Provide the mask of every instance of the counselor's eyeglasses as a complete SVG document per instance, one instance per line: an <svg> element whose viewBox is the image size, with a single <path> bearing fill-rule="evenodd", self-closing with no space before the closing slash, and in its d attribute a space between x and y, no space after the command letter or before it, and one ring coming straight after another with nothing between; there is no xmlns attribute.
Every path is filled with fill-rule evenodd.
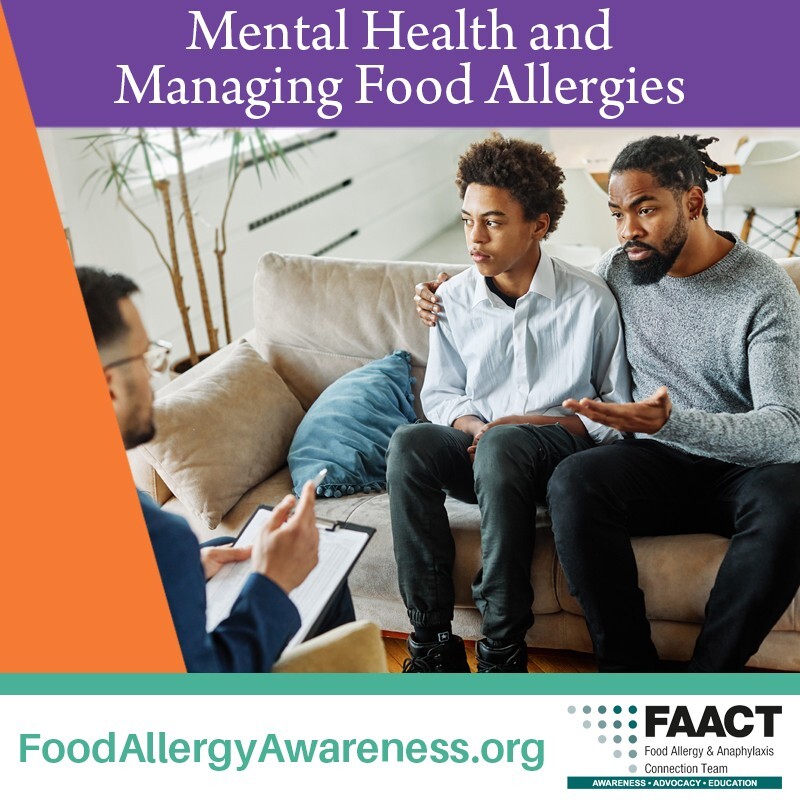
<svg viewBox="0 0 800 800"><path fill-rule="evenodd" d="M166 370L168 363L168 356L172 348L172 343L165 340L158 340L149 342L148 350L141 354L124 358L104 365L103 369L108 369L120 366L135 360L142 359L151 375L162 373Z"/></svg>

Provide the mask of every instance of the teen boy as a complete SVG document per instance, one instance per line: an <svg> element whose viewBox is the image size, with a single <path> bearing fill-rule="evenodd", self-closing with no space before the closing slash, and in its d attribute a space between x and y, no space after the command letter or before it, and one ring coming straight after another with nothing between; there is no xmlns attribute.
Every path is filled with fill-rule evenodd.
<svg viewBox="0 0 800 800"><path fill-rule="evenodd" d="M477 643L479 671L527 671L526 632L533 623L530 573L535 527L536 502L544 503L549 476L563 458L617 438L615 431L563 408L562 401L579 395L617 403L629 398L629 380L619 316L613 297L600 278L548 256L539 245L557 225L565 206L562 171L540 145L496 136L471 146L460 159L456 184L461 196L466 242L474 266L442 286L440 291L446 310L431 333L428 368L421 398L425 414L433 424L403 426L390 442L387 477L400 589L414 630L404 671L468 671L463 641L452 633L454 544L444 506L445 494L480 505L482 566L473 583L473 598L483 617L483 640Z"/></svg>

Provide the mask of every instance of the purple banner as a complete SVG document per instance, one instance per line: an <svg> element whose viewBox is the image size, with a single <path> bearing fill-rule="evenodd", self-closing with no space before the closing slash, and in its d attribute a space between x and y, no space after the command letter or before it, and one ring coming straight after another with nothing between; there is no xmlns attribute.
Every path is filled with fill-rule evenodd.
<svg viewBox="0 0 800 800"><path fill-rule="evenodd" d="M2 0L37 126L249 126L541 126L800 125L795 62L798 13L786 0L763 0L744 13L731 4L676 0L659 4L609 0L536 3L501 0L482 2L327 2L300 0L294 2L143 0L130 4L96 0L62 3Z"/></svg>

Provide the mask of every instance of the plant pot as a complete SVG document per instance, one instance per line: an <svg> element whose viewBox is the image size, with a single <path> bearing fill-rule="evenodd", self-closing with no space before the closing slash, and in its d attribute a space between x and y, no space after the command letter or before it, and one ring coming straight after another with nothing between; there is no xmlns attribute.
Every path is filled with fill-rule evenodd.
<svg viewBox="0 0 800 800"><path fill-rule="evenodd" d="M188 371L193 366L188 355L175 361L170 365L169 372L170 380L174 379ZM198 364L212 354L209 352L198 353Z"/></svg>

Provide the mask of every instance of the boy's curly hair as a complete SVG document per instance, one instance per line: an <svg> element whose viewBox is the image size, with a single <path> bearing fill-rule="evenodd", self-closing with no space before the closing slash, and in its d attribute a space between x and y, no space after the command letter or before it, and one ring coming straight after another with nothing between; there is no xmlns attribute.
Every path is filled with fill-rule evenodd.
<svg viewBox="0 0 800 800"><path fill-rule="evenodd" d="M469 184L473 183L505 189L522 205L526 220L530 220L545 212L551 217L547 236L555 230L565 209L566 201L561 185L564 180L564 173L556 163L554 156L538 144L517 139L508 139L495 132L491 137L483 141L472 144L459 160L456 182L462 200Z"/></svg>

